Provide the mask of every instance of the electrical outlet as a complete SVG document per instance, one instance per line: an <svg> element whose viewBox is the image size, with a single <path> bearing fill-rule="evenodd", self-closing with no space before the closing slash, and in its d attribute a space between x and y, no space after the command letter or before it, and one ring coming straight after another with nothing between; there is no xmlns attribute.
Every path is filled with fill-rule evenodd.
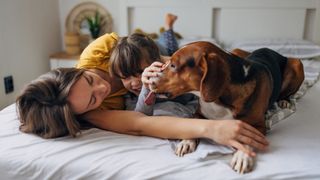
<svg viewBox="0 0 320 180"><path fill-rule="evenodd" d="M13 78L11 75L9 76L4 77L4 81L5 91L6 94L10 93L14 91L14 87Z"/></svg>

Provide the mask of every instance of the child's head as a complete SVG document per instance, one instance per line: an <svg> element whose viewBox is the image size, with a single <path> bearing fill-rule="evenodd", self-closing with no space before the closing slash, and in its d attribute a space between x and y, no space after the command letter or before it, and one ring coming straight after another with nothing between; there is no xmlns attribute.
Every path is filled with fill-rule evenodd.
<svg viewBox="0 0 320 180"><path fill-rule="evenodd" d="M142 34L135 33L126 37L121 38L116 46L113 50L112 54L110 58L110 70L112 74L116 76L121 78L124 85L126 89L137 95L139 94L142 86L140 78L142 73L144 69L150 65L155 61L160 61L160 54L159 49L155 42L150 38Z"/></svg>

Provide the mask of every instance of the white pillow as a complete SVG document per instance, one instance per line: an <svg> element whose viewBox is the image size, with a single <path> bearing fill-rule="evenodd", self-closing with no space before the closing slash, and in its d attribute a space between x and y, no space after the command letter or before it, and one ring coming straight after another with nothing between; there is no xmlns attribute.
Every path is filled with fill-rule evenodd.
<svg viewBox="0 0 320 180"><path fill-rule="evenodd" d="M257 49L266 47L276 51L284 56L288 57L303 58L311 58L315 57L320 56L320 46L310 41L305 40L289 39L271 39L266 40L252 40L240 41L234 42L231 46L230 50L237 48L238 48L251 52Z"/></svg>

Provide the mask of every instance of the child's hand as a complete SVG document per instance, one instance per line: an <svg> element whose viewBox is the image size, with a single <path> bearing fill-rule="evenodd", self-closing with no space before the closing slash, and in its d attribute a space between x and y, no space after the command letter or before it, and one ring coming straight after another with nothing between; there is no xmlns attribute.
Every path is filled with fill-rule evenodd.
<svg viewBox="0 0 320 180"><path fill-rule="evenodd" d="M145 68L141 76L141 80L144 86L149 89L149 86L153 84L156 78L159 77L162 70L163 63L159 62L153 62L149 67Z"/></svg>

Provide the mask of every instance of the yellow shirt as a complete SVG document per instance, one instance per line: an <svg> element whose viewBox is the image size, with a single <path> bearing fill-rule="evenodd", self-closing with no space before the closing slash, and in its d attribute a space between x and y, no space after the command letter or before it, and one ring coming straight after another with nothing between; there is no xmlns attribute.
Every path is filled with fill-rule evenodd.
<svg viewBox="0 0 320 180"><path fill-rule="evenodd" d="M80 56L80 57L79 61L75 68L94 69L98 69L104 71L105 73L109 73L109 60L111 53L113 49L117 43L118 39L119 38L117 34L113 32L113 33L103 35L95 40L86 47ZM123 95L127 93L127 90L124 88L114 93L109 95L102 103L100 107L100 108L105 109L115 109L120 110L125 108L124 105L124 100Z"/></svg>

